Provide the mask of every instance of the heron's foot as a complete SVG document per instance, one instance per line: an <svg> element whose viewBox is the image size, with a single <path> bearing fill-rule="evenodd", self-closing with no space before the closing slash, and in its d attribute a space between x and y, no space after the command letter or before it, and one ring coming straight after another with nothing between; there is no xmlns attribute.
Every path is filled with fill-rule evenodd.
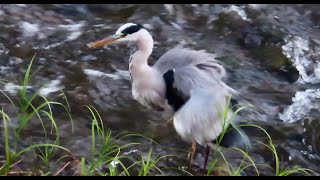
<svg viewBox="0 0 320 180"><path fill-rule="evenodd" d="M193 163L193 159L196 149L196 143L192 143L191 147L191 151L189 152L188 157L189 163L188 170L191 170L191 167Z"/></svg>

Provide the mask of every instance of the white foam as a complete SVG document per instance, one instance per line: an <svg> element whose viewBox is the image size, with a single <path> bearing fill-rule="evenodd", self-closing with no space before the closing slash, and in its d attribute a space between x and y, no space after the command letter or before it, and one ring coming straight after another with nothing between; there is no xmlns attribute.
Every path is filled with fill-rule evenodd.
<svg viewBox="0 0 320 180"><path fill-rule="evenodd" d="M20 28L22 32L22 35L25 37L31 37L36 35L39 31L39 25L37 24L33 24L25 21L21 21L19 24Z"/></svg>
<svg viewBox="0 0 320 180"><path fill-rule="evenodd" d="M66 30L71 31L78 31L83 27L84 23L85 22L81 22L77 24L65 25L58 25L58 27L59 27Z"/></svg>
<svg viewBox="0 0 320 180"><path fill-rule="evenodd" d="M18 6L26 8L28 6L25 4L15 4Z"/></svg>
<svg viewBox="0 0 320 180"><path fill-rule="evenodd" d="M71 41L76 39L81 36L82 32L72 32L67 38L68 41Z"/></svg>
<svg viewBox="0 0 320 180"><path fill-rule="evenodd" d="M48 46L37 46L33 48L36 49L45 49L47 50L56 47L60 46L66 42L68 41L72 41L80 37L82 34L83 33L82 28L83 27L85 23L81 21L82 22L76 23L78 24L63 25L59 25L56 27L50 27L46 29L54 30L58 29L63 31L67 31L66 39L62 41L47 45ZM41 34L42 33L39 33L39 37Z"/></svg>
<svg viewBox="0 0 320 180"><path fill-rule="evenodd" d="M120 163L119 162L118 160L114 160L110 162L110 165L114 168L118 166L116 165Z"/></svg>
<svg viewBox="0 0 320 180"><path fill-rule="evenodd" d="M0 66L0 73L3 73L5 70L12 69L11 67L4 66Z"/></svg>
<svg viewBox="0 0 320 180"><path fill-rule="evenodd" d="M224 10L226 11L224 12L228 12L233 11L237 13L241 18L242 20L247 21L251 21L251 19L247 17L247 15L245 11L244 11L242 7L241 8L237 6L233 5L232 5Z"/></svg>
<svg viewBox="0 0 320 180"><path fill-rule="evenodd" d="M319 61L314 61L310 58L313 56L316 57L315 54L320 52L312 52L312 51L309 47L309 41L306 39L302 38L298 36L288 36L284 38L286 44L282 46L282 51L285 56L293 62L293 64L299 72L300 76L297 82L302 84L306 83L310 83L314 84L320 82L320 65Z"/></svg>
<svg viewBox="0 0 320 180"><path fill-rule="evenodd" d="M264 5L260 4L249 4L250 7L257 10L261 9Z"/></svg>
<svg viewBox="0 0 320 180"><path fill-rule="evenodd" d="M105 73L103 73L103 72L91 69L84 69L84 73L88 75L89 76L94 76L101 77L105 75Z"/></svg>
<svg viewBox="0 0 320 180"><path fill-rule="evenodd" d="M183 28L179 25L173 22L170 22L172 26L178 30L183 30Z"/></svg>
<svg viewBox="0 0 320 180"><path fill-rule="evenodd" d="M22 89L22 86L17 85L13 83L6 83L4 87L4 91L7 92L8 92L12 95L15 95L19 92L17 91ZM28 89L33 88L30 86L25 87Z"/></svg>
<svg viewBox="0 0 320 180"><path fill-rule="evenodd" d="M84 26L84 22L81 22L77 24L65 25L60 25L57 27L61 27L59 28L69 31L70 33L67 37L67 41L71 41L76 39L81 36L82 32L82 27Z"/></svg>
<svg viewBox="0 0 320 180"><path fill-rule="evenodd" d="M279 118L285 122L289 123L296 122L305 118L312 118L310 115L312 110L319 112L315 114L320 114L320 102L319 104L320 98L320 89L309 89L305 91L300 91L296 92L295 97L292 98L293 104L289 106L285 109L283 113L279 114Z"/></svg>
<svg viewBox="0 0 320 180"><path fill-rule="evenodd" d="M54 80L53 80L49 83L45 87L41 89L39 93L44 96L46 96L53 92L56 92L63 88L60 84L62 82L58 79Z"/></svg>
<svg viewBox="0 0 320 180"><path fill-rule="evenodd" d="M20 58L14 57L10 57L9 59L9 63L10 65L14 65L22 63L24 61Z"/></svg>
<svg viewBox="0 0 320 180"><path fill-rule="evenodd" d="M65 41L61 42L56 43L46 46L43 47L43 49L49 49L62 45Z"/></svg>
<svg viewBox="0 0 320 180"><path fill-rule="evenodd" d="M164 8L168 11L171 16L172 14L173 16L174 12L173 4L164 4Z"/></svg>
<svg viewBox="0 0 320 180"><path fill-rule="evenodd" d="M119 76L121 78L125 79L130 80L130 74L128 70L123 70L117 69L115 75Z"/></svg>
<svg viewBox="0 0 320 180"><path fill-rule="evenodd" d="M130 77L130 76L128 71L118 70L113 74L101 72L101 71L90 69L84 69L84 73L88 75L89 76L103 77L107 77L115 80L124 79L129 79Z"/></svg>
<svg viewBox="0 0 320 180"><path fill-rule="evenodd" d="M1 43L0 44L0 54L6 54L4 55L8 54L9 50Z"/></svg>
<svg viewBox="0 0 320 180"><path fill-rule="evenodd" d="M139 150L133 149L135 150L131 150L127 152L124 152L123 155L127 155L137 152Z"/></svg>
<svg viewBox="0 0 320 180"><path fill-rule="evenodd" d="M93 27L105 27L105 24L95 24L97 25L93 25Z"/></svg>

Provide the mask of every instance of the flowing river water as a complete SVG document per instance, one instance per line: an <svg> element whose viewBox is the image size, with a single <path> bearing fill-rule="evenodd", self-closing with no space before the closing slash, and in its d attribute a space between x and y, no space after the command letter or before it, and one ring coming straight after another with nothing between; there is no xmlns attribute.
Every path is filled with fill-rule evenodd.
<svg viewBox="0 0 320 180"><path fill-rule="evenodd" d="M320 167L320 107L319 103L320 95L320 14L320 5L265 5L261 4L237 5L190 5L110 5L86 5L82 4L56 5L0 5L0 79L6 79L9 83L0 85L1 90L12 97L16 96L19 82L32 58L36 52L32 70L40 69L29 84L28 91L35 91L45 84L50 84L39 92L49 99L62 102L59 89L63 89L69 101L74 122L74 132L71 131L71 122L63 115L59 115L62 109L54 109L61 136L60 144L67 148L76 156L89 156L91 147L91 123L90 114L84 105L90 104L97 108L106 126L116 133L127 131L141 134L150 138L159 143L154 148L155 153L175 155L162 162L159 166L181 168L187 165L187 151L190 145L182 141L176 133L171 123L167 123L173 114L150 111L142 106L132 98L130 80L128 69L128 60L133 45L113 45L93 50L86 47L86 43L111 35L123 24L129 22L142 24L152 35L155 41L154 50L149 60L151 65L164 53L178 44L198 50L204 49L217 55L217 59L222 63L228 72L227 84L238 91L245 100L257 108L247 108L239 114L240 121L261 126L269 133L278 152L280 160L284 167L296 165L312 169L318 176ZM246 128L246 132L250 137L253 148L250 155L257 164L265 164L274 167L274 160L270 150L260 143L268 143L265 134L254 128ZM22 147L28 142L39 142L43 137L41 124L36 120L30 122L23 132L25 140L21 143ZM204 150L200 148L195 154L194 174L200 173L203 161ZM12 119L16 118L10 103L1 93L0 104ZM239 163L243 157L237 153L225 152L231 164ZM148 153L148 146L129 150L132 156ZM0 132L0 158L5 159L3 133ZM260 175L274 175L274 169L259 167ZM31 157L17 165L23 167L33 166L34 161ZM166 170L164 174L181 175L185 173L178 170ZM247 170L246 175L255 175L254 170ZM129 143L136 139L125 138L124 143ZM149 141L139 139L147 145Z"/></svg>

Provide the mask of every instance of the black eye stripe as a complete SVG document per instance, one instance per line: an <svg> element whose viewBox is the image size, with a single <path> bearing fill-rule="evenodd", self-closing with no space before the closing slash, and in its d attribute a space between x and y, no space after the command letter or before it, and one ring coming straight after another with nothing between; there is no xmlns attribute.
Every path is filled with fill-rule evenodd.
<svg viewBox="0 0 320 180"><path fill-rule="evenodd" d="M128 27L121 32L121 33L126 34L131 34L136 32L145 27L141 26L143 25L137 24L135 25L133 25Z"/></svg>

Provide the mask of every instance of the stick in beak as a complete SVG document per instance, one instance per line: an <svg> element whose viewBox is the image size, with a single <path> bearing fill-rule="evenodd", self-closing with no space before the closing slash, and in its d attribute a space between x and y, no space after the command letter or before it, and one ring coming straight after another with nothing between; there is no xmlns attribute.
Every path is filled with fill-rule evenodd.
<svg viewBox="0 0 320 180"><path fill-rule="evenodd" d="M122 37L122 36L117 35L114 35L110 36L101 40L99 40L92 42L91 42L86 45L90 48L94 48L102 46L109 44L110 44L118 39Z"/></svg>

